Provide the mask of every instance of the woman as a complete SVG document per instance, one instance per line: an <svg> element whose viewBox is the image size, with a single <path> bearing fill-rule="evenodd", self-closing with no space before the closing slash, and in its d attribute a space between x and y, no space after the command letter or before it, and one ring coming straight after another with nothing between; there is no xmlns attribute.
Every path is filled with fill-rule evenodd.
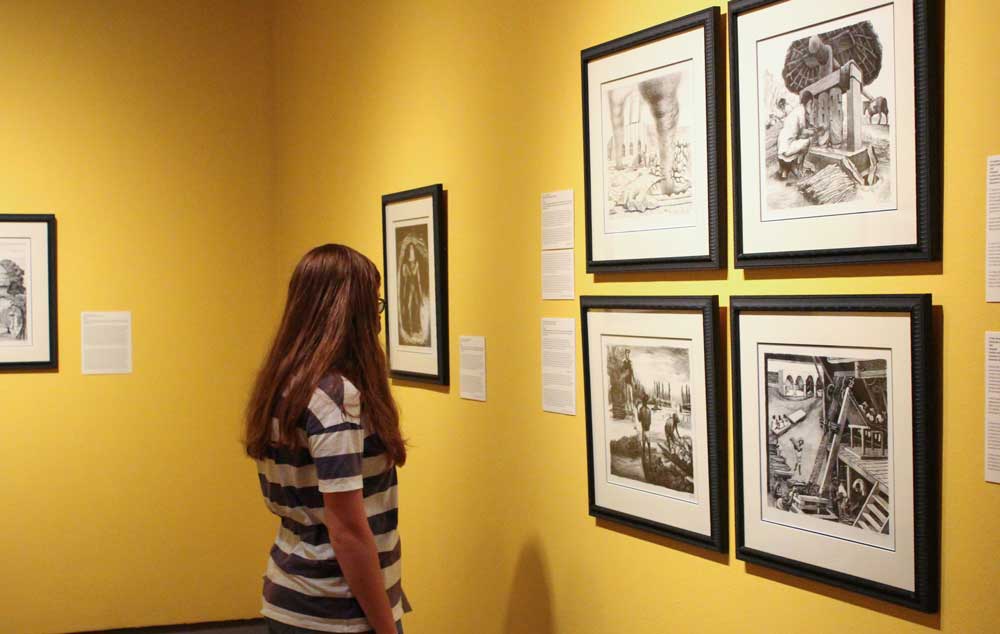
<svg viewBox="0 0 1000 634"><path fill-rule="evenodd" d="M268 508L282 519L264 577L262 612L272 633L331 632L372 632L382 634L402 632L400 618L409 607L400 585L400 544L397 532L397 467L405 464L406 450L399 427L397 410L388 386L386 361L378 339L383 303L378 294L381 279L373 263L355 250L339 245L323 245L303 256L290 280L283 320L257 379L247 408L245 443L247 454L257 461L261 488Z"/></svg>

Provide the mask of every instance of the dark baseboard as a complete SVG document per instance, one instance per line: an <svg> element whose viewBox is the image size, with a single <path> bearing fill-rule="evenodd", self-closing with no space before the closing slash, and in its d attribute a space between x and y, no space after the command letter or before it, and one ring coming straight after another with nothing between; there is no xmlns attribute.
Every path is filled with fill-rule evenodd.
<svg viewBox="0 0 1000 634"><path fill-rule="evenodd" d="M100 630L105 634L267 634L267 627L262 617L257 619L237 620L190 624L157 626L108 630Z"/></svg>

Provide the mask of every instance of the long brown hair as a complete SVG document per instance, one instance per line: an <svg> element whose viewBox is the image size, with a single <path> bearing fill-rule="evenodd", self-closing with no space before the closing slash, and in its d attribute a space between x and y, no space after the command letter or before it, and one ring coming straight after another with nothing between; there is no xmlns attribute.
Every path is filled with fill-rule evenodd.
<svg viewBox="0 0 1000 634"><path fill-rule="evenodd" d="M345 245L327 244L310 250L299 262L289 284L285 310L276 336L256 380L246 411L245 447L248 455L258 459L264 457L271 440L272 417L278 420L278 445L299 448L301 444L297 430L298 420L308 405L314 391L325 376L338 374L352 382L361 394L363 424L367 430L377 434L394 464L404 465L407 450L400 431L398 412L389 388L386 358L379 342L380 319L378 307L380 276L375 266L369 259Z"/></svg>

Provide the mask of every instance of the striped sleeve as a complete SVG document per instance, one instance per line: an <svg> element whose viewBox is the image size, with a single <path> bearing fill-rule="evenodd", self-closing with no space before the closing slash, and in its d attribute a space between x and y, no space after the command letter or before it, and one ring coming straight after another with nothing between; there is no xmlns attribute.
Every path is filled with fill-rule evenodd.
<svg viewBox="0 0 1000 634"><path fill-rule="evenodd" d="M324 493L352 491L363 488L363 457L365 433L357 417L346 413L360 413L360 405L356 389L345 380L343 384L343 392L330 390L329 386L323 385L316 389L308 407L306 429L309 450L316 466L319 491Z"/></svg>

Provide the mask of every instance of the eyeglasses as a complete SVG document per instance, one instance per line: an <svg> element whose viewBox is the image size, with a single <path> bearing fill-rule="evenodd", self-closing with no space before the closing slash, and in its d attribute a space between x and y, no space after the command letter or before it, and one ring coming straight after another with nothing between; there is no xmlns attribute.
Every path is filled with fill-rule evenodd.
<svg viewBox="0 0 1000 634"><path fill-rule="evenodd" d="M377 306L378 312L380 314L384 312L386 308L386 301L382 298L378 298L377 302Z"/></svg>

